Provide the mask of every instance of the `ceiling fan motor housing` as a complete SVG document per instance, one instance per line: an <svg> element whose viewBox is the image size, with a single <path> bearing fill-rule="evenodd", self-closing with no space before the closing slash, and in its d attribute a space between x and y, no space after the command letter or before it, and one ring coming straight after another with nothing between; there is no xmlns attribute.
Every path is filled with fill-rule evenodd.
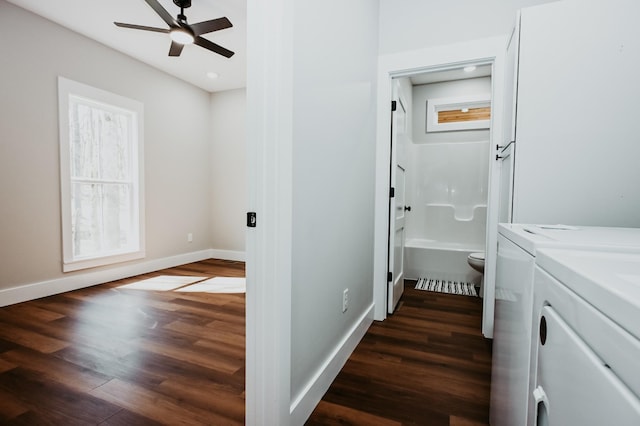
<svg viewBox="0 0 640 426"><path fill-rule="evenodd" d="M182 8L187 8L191 7L191 0L173 0L173 3L179 7Z"/></svg>

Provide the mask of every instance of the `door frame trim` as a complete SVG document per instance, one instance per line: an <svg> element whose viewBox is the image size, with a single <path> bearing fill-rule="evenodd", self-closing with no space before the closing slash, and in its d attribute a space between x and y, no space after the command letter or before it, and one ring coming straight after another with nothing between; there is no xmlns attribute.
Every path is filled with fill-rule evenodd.
<svg viewBox="0 0 640 426"><path fill-rule="evenodd" d="M508 39L506 35L458 43L380 56L378 61L376 162L374 238L374 299L375 305L374 320L384 320L387 316L386 309L388 238L389 227L388 212L388 194L390 150L389 138L391 126L391 115L388 110L392 100L392 79L423 72L444 70L459 67L467 63L485 62L493 64L492 81L492 92L493 108L491 131L491 144L501 140L504 73L502 69ZM497 208L492 215L489 211L487 217L487 247L497 245ZM498 181L499 176L495 169L495 161L490 169L488 204L498 196L497 191L492 191ZM491 251L487 249L487 265L485 269L485 282L495 282L495 257L491 258ZM483 319L483 334L487 337L493 337L493 310L484 314L488 317ZM494 287L485 285L484 297L494 299Z"/></svg>

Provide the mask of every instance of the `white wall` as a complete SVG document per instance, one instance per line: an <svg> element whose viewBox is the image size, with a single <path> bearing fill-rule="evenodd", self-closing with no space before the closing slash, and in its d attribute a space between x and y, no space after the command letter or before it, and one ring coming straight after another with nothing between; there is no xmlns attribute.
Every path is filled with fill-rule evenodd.
<svg viewBox="0 0 640 426"><path fill-rule="evenodd" d="M408 0L380 0L380 54L386 54L451 44L471 40L507 34L514 25L516 11L523 7L550 2L555 0L458 0L440 1Z"/></svg>
<svg viewBox="0 0 640 426"><path fill-rule="evenodd" d="M375 154L375 127L378 2L363 0L345 2L334 0L321 2L312 1L295 2L293 69L294 83L293 114L293 203L291 357L291 391L294 396L301 392L360 318L371 306L373 299L372 281ZM342 297L344 288L349 288L350 306L346 313L342 313Z"/></svg>
<svg viewBox="0 0 640 426"><path fill-rule="evenodd" d="M239 252L245 252L245 230L246 196L247 192L246 177L246 89L241 89L211 93L211 108L212 144L211 159L212 205L211 209L212 247L216 250Z"/></svg>
<svg viewBox="0 0 640 426"><path fill-rule="evenodd" d="M0 226L0 289L75 275L62 273L57 92L57 79L59 75L143 102L145 111L145 153L146 261L209 249L212 245L210 195L210 98L208 93L26 11L0 0L0 37L11 41L0 45L2 64L0 71ZM187 233L193 233L194 243L187 243Z"/></svg>
<svg viewBox="0 0 640 426"><path fill-rule="evenodd" d="M249 209L258 212L257 227L247 232L247 424L299 425L304 423L372 321L373 301L373 219L376 136L376 89L378 2L367 0L343 1L277 0L270 1L248 0L248 40L249 58L247 96L248 118ZM349 287L349 309L342 313L342 294Z"/></svg>

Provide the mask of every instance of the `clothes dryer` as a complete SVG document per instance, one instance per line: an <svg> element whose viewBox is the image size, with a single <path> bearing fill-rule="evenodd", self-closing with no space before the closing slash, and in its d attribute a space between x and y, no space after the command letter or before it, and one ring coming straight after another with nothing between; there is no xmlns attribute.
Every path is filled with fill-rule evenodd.
<svg viewBox="0 0 640 426"><path fill-rule="evenodd" d="M490 416L492 426L531 425L535 416L533 412L535 405L531 397L532 375L532 344L537 332L532 329L533 319L533 281L537 251L542 248L577 248L610 251L623 250L640 252L640 229L622 228L585 227L553 225L500 224L499 229L495 295L496 299L493 350Z"/></svg>

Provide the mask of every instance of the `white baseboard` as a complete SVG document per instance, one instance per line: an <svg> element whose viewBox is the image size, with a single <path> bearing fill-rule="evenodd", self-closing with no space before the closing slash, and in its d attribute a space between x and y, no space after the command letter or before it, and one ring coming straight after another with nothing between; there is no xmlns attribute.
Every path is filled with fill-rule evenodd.
<svg viewBox="0 0 640 426"><path fill-rule="evenodd" d="M212 252L216 253L220 251L210 249L173 256L129 264L94 271L74 273L66 276L50 280L0 290L0 306L5 306L78 289L155 271L212 258Z"/></svg>
<svg viewBox="0 0 640 426"><path fill-rule="evenodd" d="M212 258L226 260L239 261L246 262L246 252L244 251L220 250L218 249L210 249L210 257Z"/></svg>
<svg viewBox="0 0 640 426"><path fill-rule="evenodd" d="M336 346L334 350L317 371L300 393L293 400L290 407L291 420L290 425L301 425L305 423L332 383L366 332L373 321L374 304L372 303L342 340Z"/></svg>

